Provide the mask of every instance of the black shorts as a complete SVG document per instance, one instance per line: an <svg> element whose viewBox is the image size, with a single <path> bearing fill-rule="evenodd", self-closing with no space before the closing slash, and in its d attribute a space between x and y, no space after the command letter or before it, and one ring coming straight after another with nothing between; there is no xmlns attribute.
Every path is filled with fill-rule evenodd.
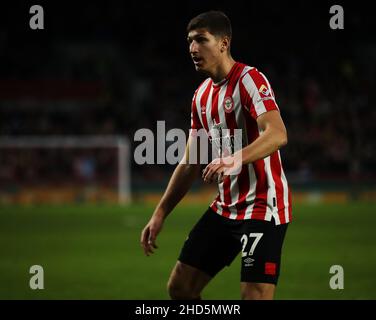
<svg viewBox="0 0 376 320"><path fill-rule="evenodd" d="M252 219L244 220L233 220L219 215L209 208L204 214L193 228L190 233L184 244L178 259L181 262L194 267L204 272L213 277L224 267L229 265L241 251L242 260L241 265L241 282L270 283L277 284L280 269L281 253L283 242L288 224L277 225L273 222Z"/></svg>

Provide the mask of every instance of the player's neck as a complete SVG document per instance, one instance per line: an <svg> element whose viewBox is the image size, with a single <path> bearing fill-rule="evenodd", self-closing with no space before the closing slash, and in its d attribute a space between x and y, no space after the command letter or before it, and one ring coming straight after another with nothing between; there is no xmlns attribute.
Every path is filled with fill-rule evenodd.
<svg viewBox="0 0 376 320"><path fill-rule="evenodd" d="M210 75L214 83L218 83L225 79L226 77L230 72L232 68L236 62L230 55L229 57L227 57L219 64L216 67Z"/></svg>

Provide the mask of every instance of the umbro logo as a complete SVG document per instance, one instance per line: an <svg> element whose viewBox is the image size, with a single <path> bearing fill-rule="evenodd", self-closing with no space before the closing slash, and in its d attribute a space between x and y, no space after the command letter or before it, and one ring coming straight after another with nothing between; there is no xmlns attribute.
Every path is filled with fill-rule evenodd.
<svg viewBox="0 0 376 320"><path fill-rule="evenodd" d="M245 259L244 260L244 264L246 267L249 266L253 266L253 261L254 263L255 259L249 257Z"/></svg>
<svg viewBox="0 0 376 320"><path fill-rule="evenodd" d="M256 260L249 257L245 259L244 262L247 263L251 263L255 261Z"/></svg>

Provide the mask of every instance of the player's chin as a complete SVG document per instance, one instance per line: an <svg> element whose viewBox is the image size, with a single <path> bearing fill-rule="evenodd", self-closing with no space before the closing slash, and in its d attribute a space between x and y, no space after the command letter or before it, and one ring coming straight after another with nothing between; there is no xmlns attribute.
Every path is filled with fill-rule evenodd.
<svg viewBox="0 0 376 320"><path fill-rule="evenodd" d="M202 69L202 67L200 65L196 64L194 66L196 71L201 71Z"/></svg>
<svg viewBox="0 0 376 320"><path fill-rule="evenodd" d="M205 68L201 65L196 64L195 66L195 70L198 72L206 74L207 73Z"/></svg>

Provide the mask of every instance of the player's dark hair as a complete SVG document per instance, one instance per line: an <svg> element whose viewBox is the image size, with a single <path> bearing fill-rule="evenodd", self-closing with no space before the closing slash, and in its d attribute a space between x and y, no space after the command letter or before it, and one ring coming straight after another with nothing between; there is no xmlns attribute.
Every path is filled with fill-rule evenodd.
<svg viewBox="0 0 376 320"><path fill-rule="evenodd" d="M221 11L209 11L200 14L192 19L189 23L187 27L187 31L188 33L193 30L198 29L202 29L200 28L206 29L215 36L228 36L231 40L232 34L232 30L231 23L228 17Z"/></svg>

